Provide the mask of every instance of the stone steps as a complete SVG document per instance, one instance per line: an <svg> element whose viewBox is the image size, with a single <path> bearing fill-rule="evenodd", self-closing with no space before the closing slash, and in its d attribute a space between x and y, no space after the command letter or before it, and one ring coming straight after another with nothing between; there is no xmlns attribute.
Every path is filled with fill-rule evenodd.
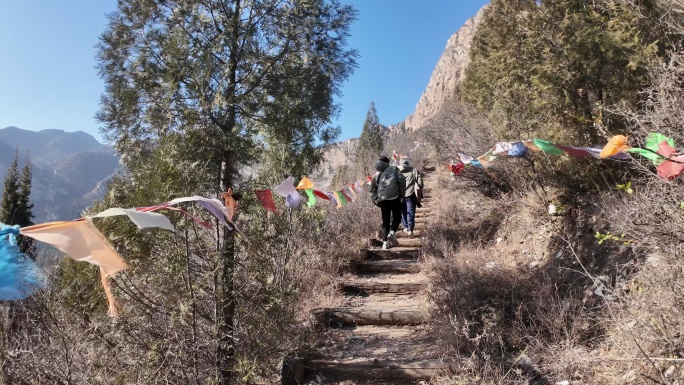
<svg viewBox="0 0 684 385"><path fill-rule="evenodd" d="M321 342L303 357L289 358L283 361L282 385L299 385L312 380L318 383L338 384L348 380L358 384L401 384L415 383L419 380L429 380L441 374L447 369L438 352L434 334L430 332L431 315L425 292L429 286L429 278L421 270L420 258L423 235L431 214L432 188L426 188L422 207L416 210L416 228L412 237L402 231L396 234L396 243L388 250L381 250L380 233L376 234L378 239L370 239L369 243L377 248L360 249L361 260L353 259L350 263L349 273L337 288L345 294L345 306L313 309L310 314L311 319L322 335ZM423 179L428 183L435 179L428 176Z"/></svg>

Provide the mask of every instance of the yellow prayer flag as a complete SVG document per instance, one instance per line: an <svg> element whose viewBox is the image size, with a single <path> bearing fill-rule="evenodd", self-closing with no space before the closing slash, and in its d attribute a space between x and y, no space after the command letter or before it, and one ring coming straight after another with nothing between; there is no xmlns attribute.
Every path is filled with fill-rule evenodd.
<svg viewBox="0 0 684 385"><path fill-rule="evenodd" d="M301 179L301 180L296 188L297 190L302 189L304 190L313 189L314 185L314 183L309 179L305 176Z"/></svg>
<svg viewBox="0 0 684 385"><path fill-rule="evenodd" d="M630 148L628 144L628 138L623 135L616 135L611 138L606 146L605 146L600 153L600 158L604 159L610 157L626 150Z"/></svg>

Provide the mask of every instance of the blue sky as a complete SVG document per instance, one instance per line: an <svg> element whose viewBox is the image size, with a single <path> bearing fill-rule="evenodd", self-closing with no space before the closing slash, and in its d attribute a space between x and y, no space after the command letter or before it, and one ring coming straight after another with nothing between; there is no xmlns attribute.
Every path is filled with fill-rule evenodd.
<svg viewBox="0 0 684 385"><path fill-rule="evenodd" d="M106 24L106 14L116 9L115 0L74 0L52 1L26 0L7 0L0 2L0 128L11 125L30 130L56 128L68 131L86 131L101 140L94 117L104 85L95 70L95 45ZM428 82L432 71L450 36L455 32L488 1L478 0L432 0L421 2L413 0L341 0L346 3L355 5L360 12L358 20L352 25L352 35L349 44L360 51L359 67L343 87L344 94L340 100L342 111L336 122L342 129L341 139L357 137L360 133L369 103L374 100L381 123L389 125L400 122L412 112Z"/></svg>

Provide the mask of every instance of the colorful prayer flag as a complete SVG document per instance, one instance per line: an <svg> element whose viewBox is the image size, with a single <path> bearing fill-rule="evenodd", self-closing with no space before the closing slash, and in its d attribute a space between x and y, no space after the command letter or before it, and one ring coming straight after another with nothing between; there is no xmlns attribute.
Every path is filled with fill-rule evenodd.
<svg viewBox="0 0 684 385"><path fill-rule="evenodd" d="M283 197L286 197L290 195L294 192L296 192L296 188L294 186L294 177L290 176L287 178L279 185L275 188L272 190Z"/></svg>
<svg viewBox="0 0 684 385"><path fill-rule="evenodd" d="M36 265L34 261L22 253L17 244L17 237L20 231L18 226L8 226L0 223L0 300L7 301L24 299L34 294L47 286L47 278L42 270Z"/></svg>
<svg viewBox="0 0 684 385"><path fill-rule="evenodd" d="M286 200L286 207L289 207L296 210L300 208L301 204L301 197L298 191L295 190L285 198Z"/></svg>
<svg viewBox="0 0 684 385"><path fill-rule="evenodd" d="M617 135L612 137L600 153L600 158L603 159L608 158L626 150L630 148L628 144L628 138L623 135Z"/></svg>
<svg viewBox="0 0 684 385"><path fill-rule="evenodd" d="M674 156L676 150L670 145L668 141L664 140L659 147L659 153L667 158L671 160L666 160L657 167L658 175L662 178L668 180L672 180L679 176L684 170L684 155Z"/></svg>
<svg viewBox="0 0 684 385"><path fill-rule="evenodd" d="M305 189L303 190L309 189L313 189L314 185L314 184L310 179L305 176L300 180L300 181L296 189Z"/></svg>
<svg viewBox="0 0 684 385"><path fill-rule="evenodd" d="M533 143L536 147L545 152L551 154L555 154L559 155L564 153L564 152L549 141L535 138L534 140L533 138Z"/></svg>
<svg viewBox="0 0 684 385"><path fill-rule="evenodd" d="M316 202L316 196L314 190L310 189L305 190L305 191L309 199L308 200L307 205L310 207L314 206Z"/></svg>
<svg viewBox="0 0 684 385"><path fill-rule="evenodd" d="M254 193L262 206L265 210L270 211L277 213L277 209L273 198L271 190L258 190Z"/></svg>
<svg viewBox="0 0 684 385"><path fill-rule="evenodd" d="M313 190L313 192L315 196L325 200L330 200L330 197L321 191L317 190Z"/></svg>

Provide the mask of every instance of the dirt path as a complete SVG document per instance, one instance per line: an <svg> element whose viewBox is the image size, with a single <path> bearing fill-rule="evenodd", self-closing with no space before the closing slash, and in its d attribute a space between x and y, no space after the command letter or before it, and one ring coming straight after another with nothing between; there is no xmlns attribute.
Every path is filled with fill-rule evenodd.
<svg viewBox="0 0 684 385"><path fill-rule="evenodd" d="M409 384L427 380L437 375L444 365L437 355L433 338L430 332L430 306L427 299L428 278L422 270L420 262L422 235L432 212L431 185L436 182L436 174L425 175L425 198L416 215L416 234L410 239L402 229L398 235L398 246L385 251L375 247L363 249L364 259L353 263L351 269L354 273L348 276L340 287L347 297L346 306L335 308L323 308L312 311L312 315L321 329L320 343L314 356L306 360L284 368L283 384Z"/></svg>

